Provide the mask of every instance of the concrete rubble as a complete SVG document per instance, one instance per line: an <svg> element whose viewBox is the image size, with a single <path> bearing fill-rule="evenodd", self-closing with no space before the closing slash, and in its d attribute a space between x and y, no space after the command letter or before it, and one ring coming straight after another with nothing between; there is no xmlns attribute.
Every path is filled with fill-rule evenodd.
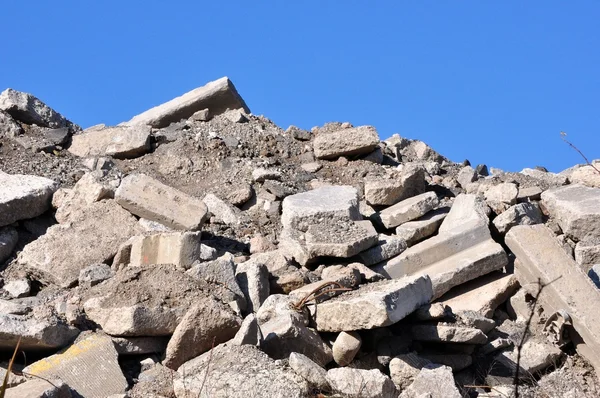
<svg viewBox="0 0 600 398"><path fill-rule="evenodd" d="M6 396L215 397L443 397L511 395L516 371L524 397L541 395L557 383L572 386L574 380L589 391L600 391L600 330L598 326L600 299L600 174L587 163L555 174L533 167L514 174L486 166L452 162L421 141L395 135L381 142L374 127L331 122L308 131L292 126L285 131L263 116L253 115L229 79L224 77L114 126L97 125L83 130L30 94L7 90L0 94L0 304L0 378L19 339L22 352L9 379Z"/></svg>

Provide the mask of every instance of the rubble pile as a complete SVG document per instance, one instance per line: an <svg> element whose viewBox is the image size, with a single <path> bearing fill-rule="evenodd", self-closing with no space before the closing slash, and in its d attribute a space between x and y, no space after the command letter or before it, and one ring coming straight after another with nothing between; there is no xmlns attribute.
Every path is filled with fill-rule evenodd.
<svg viewBox="0 0 600 398"><path fill-rule="evenodd" d="M450 161L424 143L396 135L382 141L374 127L332 122L308 131L292 126L285 131L263 116L254 116L229 79L222 78L149 110L117 126L98 125L83 130L32 95L9 89L0 94L0 376L4 378L15 346L26 355L17 355L7 384L6 397L393 397L511 397L518 387L520 397L595 397L600 395L600 176L592 165L579 165L555 175L539 167L517 173Z"/></svg>

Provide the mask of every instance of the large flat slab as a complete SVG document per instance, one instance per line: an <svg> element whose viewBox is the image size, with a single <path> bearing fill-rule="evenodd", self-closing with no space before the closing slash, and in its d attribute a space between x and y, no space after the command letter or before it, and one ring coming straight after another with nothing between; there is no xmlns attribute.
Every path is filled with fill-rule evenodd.
<svg viewBox="0 0 600 398"><path fill-rule="evenodd" d="M201 86L167 102L150 109L134 117L124 124L130 125L143 124L158 128L166 127L171 123L190 118L196 112L208 108L211 115L217 115L222 113L228 109L236 109L243 108L245 112L250 113L249 109L231 81L226 76Z"/></svg>
<svg viewBox="0 0 600 398"><path fill-rule="evenodd" d="M580 269L572 258L566 254L551 231L544 224L529 226L515 226L506 234L506 243L519 260L515 265L515 273L521 285L534 295L538 292L538 281L545 285L538 300L546 313L551 314L560 310L566 311L571 318L574 330L578 333L570 333L578 352L586 358L596 368L596 373L600 374L600 312L600 290L596 288L591 280Z"/></svg>
<svg viewBox="0 0 600 398"><path fill-rule="evenodd" d="M317 135L313 142L313 147L315 155L318 159L334 159L340 156L348 156L366 154L373 151L379 143L379 138L377 132L373 126L360 126L359 127L343 129L331 132L325 132Z"/></svg>
<svg viewBox="0 0 600 398"><path fill-rule="evenodd" d="M73 154L80 157L109 155L115 158L134 158L142 155L150 151L150 146L151 128L147 126L118 126L98 129L90 129L81 134L77 134L72 137L72 143L68 150Z"/></svg>
<svg viewBox="0 0 600 398"><path fill-rule="evenodd" d="M402 224L416 219L426 214L438 205L439 201L436 194L433 192L427 192L404 200L394 205L383 210L379 213L378 217L382 224L387 228L391 228L396 227Z"/></svg>
<svg viewBox="0 0 600 398"><path fill-rule="evenodd" d="M0 227L11 224L16 221L36 217L47 211L50 207L53 193L58 189L58 184L52 180L46 178L31 175L9 174L0 171Z"/></svg>

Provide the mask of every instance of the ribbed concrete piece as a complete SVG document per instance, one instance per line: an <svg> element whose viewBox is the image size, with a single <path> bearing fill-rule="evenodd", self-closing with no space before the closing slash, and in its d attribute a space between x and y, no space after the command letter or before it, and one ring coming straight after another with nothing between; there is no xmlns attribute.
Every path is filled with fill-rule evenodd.
<svg viewBox="0 0 600 398"><path fill-rule="evenodd" d="M432 296L431 280L426 276L420 276L379 282L363 285L357 290L343 294L317 305L313 318L315 324L318 331L336 332L369 329L388 326L397 322L411 313L421 306L429 302Z"/></svg>
<svg viewBox="0 0 600 398"><path fill-rule="evenodd" d="M115 201L133 214L162 224L175 229L184 230L200 230L208 214L206 205L199 199L164 184L144 174L131 174L124 178L115 194Z"/></svg>
<svg viewBox="0 0 600 398"><path fill-rule="evenodd" d="M157 128L163 128L174 122L178 122L183 119L188 119L196 112L208 108L211 115L218 115L229 109L236 109L243 108L245 112L250 113L249 109L237 91L234 85L226 76L217 80L210 82L204 86L197 88L167 102L150 109L132 118L126 125L144 124Z"/></svg>
<svg viewBox="0 0 600 398"><path fill-rule="evenodd" d="M554 234L543 224L531 226L517 226L511 229L506 236L506 243L519 260L515 265L515 273L521 285L532 294L536 295L539 289L538 280L545 286L542 291L539 298L540 303L546 313L551 314L560 310L567 311L572 321L573 327L577 333L571 335L578 352L586 358L596 368L596 373L600 374L600 313L600 290L596 288L591 280L579 268L573 259L567 255L555 238Z"/></svg>
<svg viewBox="0 0 600 398"><path fill-rule="evenodd" d="M70 347L63 352L38 361L25 368L24 372L47 379L57 378L63 381L80 396L94 398L102 398L114 394L124 393L128 385L119 365L117 352L110 337L102 335L94 334Z"/></svg>

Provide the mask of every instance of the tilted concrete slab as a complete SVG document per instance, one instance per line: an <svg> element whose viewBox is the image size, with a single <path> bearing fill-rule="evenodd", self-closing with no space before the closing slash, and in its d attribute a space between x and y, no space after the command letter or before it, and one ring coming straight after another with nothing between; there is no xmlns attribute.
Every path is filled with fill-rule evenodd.
<svg viewBox="0 0 600 398"><path fill-rule="evenodd" d="M545 285L540 294L539 301L545 312L550 314L562 310L566 311L571 319L575 333L570 333L572 339L578 352L586 358L596 368L596 373L600 374L600 312L600 290L596 288L591 280L582 272L573 259L564 252L551 230L543 224L530 226L517 226L512 228L506 236L506 242L519 261L515 263L515 273L521 285L533 295L537 294L539 288L538 281Z"/></svg>
<svg viewBox="0 0 600 398"><path fill-rule="evenodd" d="M143 124L158 128L166 127L171 123L190 118L196 112L208 108L211 115L217 115L222 113L228 109L236 109L243 108L245 112L250 113L249 109L231 81L226 76L217 80L210 82L204 86L197 88L167 102L150 109L134 117L128 122L123 124L130 125Z"/></svg>
<svg viewBox="0 0 600 398"><path fill-rule="evenodd" d="M414 220L426 214L438 205L439 201L437 195L433 192L428 192L406 199L394 205L383 210L378 214L378 218L386 228L391 228L396 227L406 222Z"/></svg>
<svg viewBox="0 0 600 398"><path fill-rule="evenodd" d="M313 142L314 153L317 159L334 159L341 156L350 156L370 153L376 148L379 143L379 138L376 129L371 126L361 126L353 128L343 129L337 131L318 134Z"/></svg>
<svg viewBox="0 0 600 398"><path fill-rule="evenodd" d="M134 126L128 127L118 126L99 129L90 129L81 134L77 134L73 136L71 145L68 149L70 153L80 157L109 155L115 158L135 158L149 152L151 148L150 144L151 128L146 126Z"/></svg>

